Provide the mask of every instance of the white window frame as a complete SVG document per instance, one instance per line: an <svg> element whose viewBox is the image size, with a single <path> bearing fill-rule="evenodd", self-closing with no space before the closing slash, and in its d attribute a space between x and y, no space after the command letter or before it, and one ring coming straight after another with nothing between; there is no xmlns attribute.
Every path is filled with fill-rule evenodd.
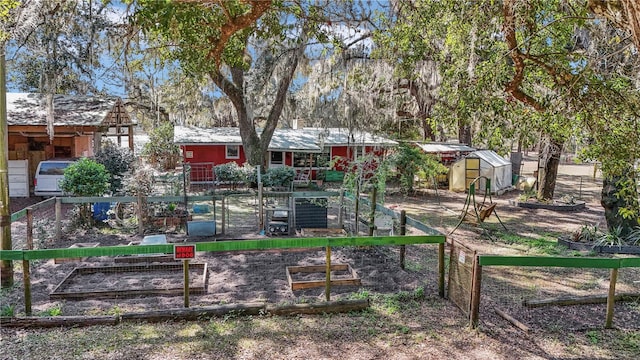
<svg viewBox="0 0 640 360"><path fill-rule="evenodd" d="M281 167L285 165L286 157L286 156L285 152L277 151L272 151L270 152L269 153L269 167ZM282 162L280 163L275 163L271 160L273 160L272 155L276 153L280 153L282 156Z"/></svg>
<svg viewBox="0 0 640 360"><path fill-rule="evenodd" d="M225 158L228 159L239 159L240 157L240 146L238 145L226 145L225 148ZM230 155L229 151L233 149L234 147L235 148L236 156Z"/></svg>

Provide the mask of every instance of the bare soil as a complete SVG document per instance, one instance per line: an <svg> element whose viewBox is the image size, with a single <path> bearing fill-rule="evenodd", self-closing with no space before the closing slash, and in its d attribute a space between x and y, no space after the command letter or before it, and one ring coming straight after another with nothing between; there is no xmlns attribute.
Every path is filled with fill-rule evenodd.
<svg viewBox="0 0 640 360"><path fill-rule="evenodd" d="M608 273L595 270L579 274L561 269L501 269L485 273L480 327L471 331L462 312L449 301L437 296L437 258L434 246L410 246L407 250L407 269L400 269L398 249L393 247L339 248L333 251L332 262L350 264L362 280L362 287L343 286L332 289L332 300L365 297L371 300L372 308L364 313L317 316L275 317L239 317L232 315L221 319L191 323L121 324L114 327L99 326L83 329L24 330L1 329L1 359L43 358L52 359L407 359L633 359L640 357L640 308L637 303L616 303L615 330L603 330L604 305L587 305L530 309L514 306L506 310L531 328L526 334L494 313L494 308L506 306L505 297L532 292L549 297L566 294L576 281L582 294L607 291ZM570 196L585 201L587 209L577 212L560 212L519 208L510 204L520 193L514 190L484 201L497 203L496 213L479 226L464 222L452 233L460 218L467 195L424 188L412 196L388 195L385 200L388 207L406 210L408 214L448 235L448 241L456 241L483 254L540 254L535 241L571 233L585 224L597 224L605 228L604 213L599 203L601 179L593 176L593 166L564 164L560 169L556 197ZM324 301L324 288L291 291L286 277L285 266L325 264L325 252L321 248L302 251L274 251L222 254L198 253L195 262L208 264L207 293L192 298L192 307L241 302L262 301L276 304ZM181 296L155 296L53 301L48 296L76 267L113 265L113 258L99 258L59 264L49 261L32 264L34 313L42 315L55 308L61 309L62 315L99 315L182 307ZM146 279L145 284L117 273L98 273L82 282L81 290L144 286L162 289L179 280L172 274ZM138 236L89 231L78 233L50 246L67 247L75 243L100 242L100 246L123 245L140 240ZM22 313L21 269L17 266L15 289L2 293L2 304L16 304L15 313ZM626 291L637 291L640 274L634 272L623 275L620 287ZM533 273L537 280L516 291L504 285L504 279L529 279ZM522 174L532 174L536 162L526 162ZM169 242L183 242L184 236L171 235ZM299 279L316 279L314 274Z"/></svg>

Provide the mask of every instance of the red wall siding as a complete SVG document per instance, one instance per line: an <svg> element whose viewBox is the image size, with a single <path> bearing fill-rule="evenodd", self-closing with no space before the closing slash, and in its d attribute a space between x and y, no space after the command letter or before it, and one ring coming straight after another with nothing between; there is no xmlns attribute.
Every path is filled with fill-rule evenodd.
<svg viewBox="0 0 640 360"><path fill-rule="evenodd" d="M242 146L240 148L239 159L226 159L226 145L183 145L181 147L183 151L183 155L185 162L192 163L212 162L216 165L225 164L225 163L234 162L241 166L247 161ZM193 157L187 159L185 155L186 151L193 151Z"/></svg>

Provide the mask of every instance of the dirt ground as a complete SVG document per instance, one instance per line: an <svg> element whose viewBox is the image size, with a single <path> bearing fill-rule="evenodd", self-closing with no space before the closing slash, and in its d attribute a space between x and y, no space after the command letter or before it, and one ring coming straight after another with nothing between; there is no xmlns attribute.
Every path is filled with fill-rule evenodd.
<svg viewBox="0 0 640 360"><path fill-rule="evenodd" d="M159 324L152 330L158 335L143 341L124 341L134 352L123 352L121 344L112 350L102 333L111 331L98 326L85 331L93 335L99 350L77 354L57 351L56 331L2 329L2 359L24 358L23 354L36 354L40 348L53 353L48 358L100 358L181 359L191 358L288 359L300 358L325 359L433 359L445 357L459 359L632 359L640 357L640 310L637 304L616 304L616 333L601 330L604 305L562 307L511 314L526 322L531 329L528 333L518 330L491 310L500 302L502 289L489 282L483 290L489 292L482 305L480 327L469 331L463 314L452 303L437 296L437 256L434 246L410 246L407 250L407 269L400 269L398 248L338 248L333 251L332 262L351 264L362 281L362 287L343 286L332 289L332 300L368 297L374 301L373 310L361 315L304 316L274 320L270 318L225 319L212 330L213 323L179 324ZM587 223L605 228L604 212L598 201L602 180L591 165L562 164L555 197L570 196L585 202L586 209L576 212L525 209L512 205L520 192L514 190L491 198L504 229L494 214L482 227L464 223L453 232L465 203L466 194L423 188L413 196L387 195L385 202L387 207L406 210L408 214L448 235L448 241L459 242L483 254L536 254L536 248L521 242L511 242L508 238L516 237L533 240L569 234ZM285 268L294 265L316 265L325 263L324 249L301 251L276 251L223 254L198 254L195 262L208 264L206 277L193 273L192 284L204 281L208 292L192 297L192 307L242 302L265 301L273 304L318 302L324 300L324 288L290 291ZM77 266L102 266L115 264L111 257L58 264L51 261L32 264L34 313L44 314L58 308L63 315L98 315L182 307L181 296L162 296L53 300L48 297ZM144 283L115 271L68 279L74 286L64 287L65 291L73 291L80 281L83 291L131 288L166 289L181 278L181 272L165 274L161 279L149 279ZM101 246L124 245L141 239L137 236L90 231L76 234L55 245L63 248L75 243L100 242ZM20 268L16 270L17 287L2 294L2 304L16 304L15 313L23 312ZM561 283L550 287L547 281L557 275L535 269L540 275L540 288L545 291L562 290L567 286ZM140 334L141 329L133 325L118 325L114 331ZM536 162L527 161L521 174L532 176ZM396 310L388 306L400 294L413 294L400 300ZM635 272L628 281L631 289L639 291L633 280L640 278ZM47 340L29 343L25 340L34 334ZM313 275L296 275L295 280L318 279ZM184 241L180 235L170 235L169 242ZM72 330L74 342L84 336ZM176 341L181 344L170 348L162 345ZM223 344L203 343L203 337ZM572 278L574 273L560 273L560 277ZM225 321L234 325L234 329L225 328ZM620 345L619 337L630 339ZM598 279L607 275L593 274ZM592 274L581 274L586 279Z"/></svg>

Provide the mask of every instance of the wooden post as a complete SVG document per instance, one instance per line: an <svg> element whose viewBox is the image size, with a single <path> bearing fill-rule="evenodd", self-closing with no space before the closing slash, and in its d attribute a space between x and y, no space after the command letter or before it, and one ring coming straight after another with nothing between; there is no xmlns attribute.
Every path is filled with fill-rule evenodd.
<svg viewBox="0 0 640 360"><path fill-rule="evenodd" d="M325 291L325 295L326 301L330 301L331 283L331 247L327 245L326 250L326 278Z"/></svg>
<svg viewBox="0 0 640 360"><path fill-rule="evenodd" d="M221 232L224 236L225 232L226 220L226 200L226 196L223 196L221 202L221 210L222 214L221 217L222 227Z"/></svg>
<svg viewBox="0 0 640 360"><path fill-rule="evenodd" d="M377 198L377 187L374 186L372 191L371 194L370 204L369 225L368 234L369 236L373 236L375 228L375 217Z"/></svg>
<svg viewBox="0 0 640 360"><path fill-rule="evenodd" d="M142 236L144 233L143 209L143 207L142 194L141 196L140 192L137 196L137 210L138 230L138 234Z"/></svg>
<svg viewBox="0 0 640 360"><path fill-rule="evenodd" d="M262 183L258 183L258 205L259 223L259 227L260 231L265 229L264 216L264 211L263 204L264 206L263 197L263 187Z"/></svg>
<svg viewBox="0 0 640 360"><path fill-rule="evenodd" d="M61 226L62 210L61 199L57 197L56 196L55 203L55 235L57 241L61 238Z"/></svg>
<svg viewBox="0 0 640 360"><path fill-rule="evenodd" d="M355 221L354 227L355 231L355 236L359 236L359 221L360 217L359 214L360 194L360 183L358 180L356 184L355 199L354 209L355 215L354 217Z"/></svg>
<svg viewBox="0 0 640 360"><path fill-rule="evenodd" d="M401 210L400 215L400 235L402 236L406 235L406 212L405 210ZM405 261L406 245L400 245L400 265L401 269L405 270Z"/></svg>
<svg viewBox="0 0 640 360"><path fill-rule="evenodd" d="M439 277L438 284L439 292L439 296L443 298L445 297L445 244L438 244L438 267Z"/></svg>
<svg viewBox="0 0 640 360"><path fill-rule="evenodd" d="M26 240L27 250L33 250L33 208L29 207L26 210L27 221L26 228Z"/></svg>
<svg viewBox="0 0 640 360"><path fill-rule="evenodd" d="M344 216L343 218L344 212L344 191L340 191L339 206L338 222L338 226L341 230L343 228L344 224Z"/></svg>
<svg viewBox="0 0 640 360"><path fill-rule="evenodd" d="M479 314L479 308L480 302L482 269L479 263L479 257L475 254L473 261L472 284L471 296L470 307L470 325L472 328L476 328L478 324Z"/></svg>
<svg viewBox="0 0 640 360"><path fill-rule="evenodd" d="M615 289L617 280L618 272L618 268L613 268L615 269L611 269L610 278L609 293L608 291L607 306L606 317L605 328L609 329L613 327L613 322L615 299Z"/></svg>
<svg viewBox="0 0 640 360"><path fill-rule="evenodd" d="M189 261L190 260L187 259L183 260L183 265L184 285L184 306L185 308L189 308Z"/></svg>
<svg viewBox="0 0 640 360"><path fill-rule="evenodd" d="M24 293L25 314L29 317L32 313L32 302L31 293L30 270L30 264L28 260L23 259L22 261L23 271Z"/></svg>

